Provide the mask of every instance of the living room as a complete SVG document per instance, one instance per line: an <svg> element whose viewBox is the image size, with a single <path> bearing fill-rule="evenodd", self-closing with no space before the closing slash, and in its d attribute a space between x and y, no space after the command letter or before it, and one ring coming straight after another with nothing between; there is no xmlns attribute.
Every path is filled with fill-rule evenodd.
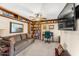
<svg viewBox="0 0 79 59"><path fill-rule="evenodd" d="M79 55L77 51L78 51L79 47L77 46L78 44L78 28L79 30L78 25L78 23L79 19L78 21L79 15L78 17L79 10L78 12L79 8L79 4L75 3L33 3L35 4L31 3L18 3L20 4L14 3L11 4L7 3L8 4L2 3L4 4L0 4L0 47L1 45L0 50L0 55L5 56L5 55L10 56L29 56L27 55L32 56L64 56L61 54L65 54L63 55L68 56ZM66 54L63 53L63 50L67 50ZM53 8L49 7L52 5ZM75 17L75 13L76 11L76 15ZM55 49L56 47L57 49L57 50ZM51 52L52 50L53 52L53 53ZM37 47L39 48L36 48ZM43 52L45 53L42 53Z"/></svg>

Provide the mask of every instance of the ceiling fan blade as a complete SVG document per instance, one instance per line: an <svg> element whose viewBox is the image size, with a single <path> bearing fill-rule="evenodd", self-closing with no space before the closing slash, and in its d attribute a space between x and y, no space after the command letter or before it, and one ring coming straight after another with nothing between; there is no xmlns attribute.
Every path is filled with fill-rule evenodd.
<svg viewBox="0 0 79 59"><path fill-rule="evenodd" d="M29 17L31 20L36 18L32 16L29 16Z"/></svg>

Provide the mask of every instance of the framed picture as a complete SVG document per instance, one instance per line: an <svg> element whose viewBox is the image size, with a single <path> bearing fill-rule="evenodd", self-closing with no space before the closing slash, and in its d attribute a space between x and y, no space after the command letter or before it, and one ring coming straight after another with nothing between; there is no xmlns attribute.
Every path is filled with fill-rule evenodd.
<svg viewBox="0 0 79 59"><path fill-rule="evenodd" d="M49 25L49 29L54 29L54 25Z"/></svg>
<svg viewBox="0 0 79 59"><path fill-rule="evenodd" d="M23 32L23 24L16 23L12 22L10 22L10 33L18 33Z"/></svg>

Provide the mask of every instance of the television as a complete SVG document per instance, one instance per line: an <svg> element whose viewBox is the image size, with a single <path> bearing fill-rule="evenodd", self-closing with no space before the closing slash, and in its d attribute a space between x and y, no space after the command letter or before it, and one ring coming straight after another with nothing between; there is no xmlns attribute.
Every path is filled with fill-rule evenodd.
<svg viewBox="0 0 79 59"><path fill-rule="evenodd" d="M59 21L58 19L58 26L59 30L76 30L76 16L75 7L75 3L67 3L63 10L61 12L58 17Z"/></svg>
<svg viewBox="0 0 79 59"><path fill-rule="evenodd" d="M79 4L75 6L76 15L76 19L79 19Z"/></svg>
<svg viewBox="0 0 79 59"><path fill-rule="evenodd" d="M10 33L18 33L23 32L23 24L16 23L12 22L10 22Z"/></svg>

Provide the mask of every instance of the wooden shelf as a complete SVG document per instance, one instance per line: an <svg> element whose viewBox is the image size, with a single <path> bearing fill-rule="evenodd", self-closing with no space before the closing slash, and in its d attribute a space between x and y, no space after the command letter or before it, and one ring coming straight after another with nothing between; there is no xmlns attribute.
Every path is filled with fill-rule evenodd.
<svg viewBox="0 0 79 59"><path fill-rule="evenodd" d="M9 10L5 9L6 8L0 7L0 16L3 16L3 17L9 18L14 20L22 21L22 22L31 21L28 19L18 14L17 14ZM26 20L24 21L24 20ZM23 20L23 21L22 20Z"/></svg>
<svg viewBox="0 0 79 59"><path fill-rule="evenodd" d="M39 22L34 22L34 20L31 24L31 26L32 38L34 38L34 36L36 33L35 32L39 30L40 32L41 30L40 24L41 25ZM41 35L40 34L40 36L41 36Z"/></svg>

